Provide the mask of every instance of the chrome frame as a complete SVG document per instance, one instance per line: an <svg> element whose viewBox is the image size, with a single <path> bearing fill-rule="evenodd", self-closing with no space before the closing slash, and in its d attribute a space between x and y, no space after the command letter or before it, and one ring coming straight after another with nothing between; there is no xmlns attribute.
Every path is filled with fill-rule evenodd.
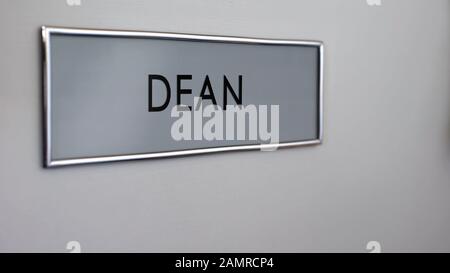
<svg viewBox="0 0 450 273"><path fill-rule="evenodd" d="M323 140L323 70L324 46L322 42L318 41L296 40L265 39L241 37L219 36L167 33L139 31L101 30L74 28L48 27L43 25L42 29L43 55L43 85L44 127L44 167L53 167L80 164L142 159L166 157L211 153L227 151L253 150L274 148L275 147L279 148L321 144ZM51 156L51 57L50 36L53 34L60 34L94 36L159 38L175 40L207 41L252 44L289 45L315 46L319 48L319 106L318 129L318 138L305 141L286 142L277 144L260 144L244 145L226 146L210 148L202 148L187 150L134 154L106 156L53 160Z"/></svg>

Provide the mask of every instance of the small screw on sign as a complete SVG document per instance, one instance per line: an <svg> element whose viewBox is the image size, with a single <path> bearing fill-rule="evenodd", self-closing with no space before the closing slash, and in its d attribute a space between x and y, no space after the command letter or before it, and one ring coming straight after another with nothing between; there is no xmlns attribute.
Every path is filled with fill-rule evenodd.
<svg viewBox="0 0 450 273"><path fill-rule="evenodd" d="M381 0L366 0L367 4L370 6L381 6L382 2L381 4Z"/></svg>
<svg viewBox="0 0 450 273"><path fill-rule="evenodd" d="M81 6L81 0L66 0L67 5L70 6Z"/></svg>
<svg viewBox="0 0 450 273"><path fill-rule="evenodd" d="M381 253L381 244L377 241L369 241L366 246L366 249L370 251L369 253Z"/></svg>
<svg viewBox="0 0 450 273"><path fill-rule="evenodd" d="M66 249L71 251L68 253L81 253L81 244L77 241L69 241L66 245Z"/></svg>

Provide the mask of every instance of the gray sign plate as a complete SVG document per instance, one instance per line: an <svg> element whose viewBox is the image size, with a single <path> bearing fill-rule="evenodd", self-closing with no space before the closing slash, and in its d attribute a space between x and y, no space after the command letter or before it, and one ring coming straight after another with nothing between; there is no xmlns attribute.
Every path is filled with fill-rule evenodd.
<svg viewBox="0 0 450 273"><path fill-rule="evenodd" d="M194 105L194 97L199 97L207 75L210 83L209 94L213 93L219 106L224 106L224 76L237 94L240 76L242 105L279 105L279 147L286 147L321 143L323 111L322 95L323 47L322 42L310 41L259 39L147 32L94 30L42 27L44 49L44 73L45 167L75 164L175 156L235 150L259 149L269 144L256 140L175 140L171 135L171 129L176 119L171 116L171 110L177 103L177 89L189 89L191 94L180 94L181 104ZM149 75L161 75L167 80L171 93L169 97L162 81L152 82L152 95L149 94L150 82ZM150 111L149 95L156 106L167 102L167 107L159 111ZM189 79L182 81L182 88L178 86L177 78L181 75L191 75ZM228 104L236 104L233 95L228 91Z"/></svg>

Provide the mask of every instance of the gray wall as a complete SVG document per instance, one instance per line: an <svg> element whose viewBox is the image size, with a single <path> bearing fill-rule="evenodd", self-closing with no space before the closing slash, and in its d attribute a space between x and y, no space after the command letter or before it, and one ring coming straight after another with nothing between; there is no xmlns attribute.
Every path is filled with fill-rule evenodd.
<svg viewBox="0 0 450 273"><path fill-rule="evenodd" d="M450 50L449 27L450 5L448 0L382 0L382 7L369 7L364 0L312 0L294 1L242 0L238 1L178 0L139 1L135 0L82 0L81 7L69 7L64 0L31 1L17 0L0 0L0 251L45 251L64 252L67 241L79 240L83 251L134 251L157 252L186 251L255 251L266 252L329 251L365 251L366 242L376 240L381 243L383 251L450 251ZM41 104L41 73L39 29L40 25L118 29L127 29L292 39L317 39L325 42L325 142L319 146L280 150L276 152L247 152L46 169L42 169Z"/></svg>

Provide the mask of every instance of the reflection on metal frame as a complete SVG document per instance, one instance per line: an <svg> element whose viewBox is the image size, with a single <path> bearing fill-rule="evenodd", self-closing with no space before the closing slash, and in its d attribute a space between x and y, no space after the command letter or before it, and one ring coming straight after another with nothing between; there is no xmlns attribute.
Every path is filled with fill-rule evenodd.
<svg viewBox="0 0 450 273"><path fill-rule="evenodd" d="M71 28L50 27L42 26L43 57L43 96L44 118L44 167L51 167L80 164L143 159L201 154L229 151L256 150L263 149L290 147L321 144L323 139L323 69L324 47L322 42L318 41L294 40L265 39L241 37L216 36L170 33L136 31L102 30ZM61 34L93 36L122 37L137 38L135 37L164 39L215 42L221 42L251 44L284 45L292 45L313 46L319 48L319 75L318 128L318 138L304 141L288 142L276 144L263 144L241 145L173 151L135 154L105 156L81 158L63 159L53 160L51 154L51 67L50 36L53 34Z"/></svg>

